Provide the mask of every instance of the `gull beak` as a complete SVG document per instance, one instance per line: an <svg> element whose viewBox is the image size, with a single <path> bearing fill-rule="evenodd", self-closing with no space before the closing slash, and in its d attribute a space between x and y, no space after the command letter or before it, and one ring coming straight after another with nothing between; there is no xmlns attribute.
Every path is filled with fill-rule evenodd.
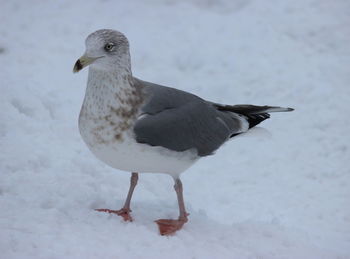
<svg viewBox="0 0 350 259"><path fill-rule="evenodd" d="M78 59L75 64L73 68L73 72L76 73L83 69L85 67L89 65L95 61L97 59L102 57L91 57L84 55Z"/></svg>

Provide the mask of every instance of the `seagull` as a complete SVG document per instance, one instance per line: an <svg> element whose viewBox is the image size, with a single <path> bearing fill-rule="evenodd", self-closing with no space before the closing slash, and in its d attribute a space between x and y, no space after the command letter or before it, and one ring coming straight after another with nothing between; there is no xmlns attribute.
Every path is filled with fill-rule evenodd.
<svg viewBox="0 0 350 259"><path fill-rule="evenodd" d="M269 117L271 112L286 112L294 109L272 106L240 105L226 105L207 101L191 93L141 80L132 75L128 38L118 30L102 29L94 32L87 37L85 42L86 48L84 55L77 60L72 72L78 72L89 65L87 85L84 99L79 117L79 130L82 138L92 153L99 159L113 168L126 171L131 173L130 186L124 206L120 210L100 209L95 210L102 212L113 213L123 217L124 221L133 221L130 206L132 196L138 181L138 173L164 173L173 177L175 183L174 188L177 196L179 211L179 219L162 219L156 220L161 235L170 235L181 229L188 220L189 215L186 211L183 195L183 186L179 175L201 158L211 155L221 146L232 138L247 131Z"/></svg>

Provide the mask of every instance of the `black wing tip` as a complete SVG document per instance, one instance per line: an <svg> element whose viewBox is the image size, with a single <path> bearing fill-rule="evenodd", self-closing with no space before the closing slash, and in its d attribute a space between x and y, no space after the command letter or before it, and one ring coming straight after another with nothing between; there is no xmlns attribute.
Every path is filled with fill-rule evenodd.
<svg viewBox="0 0 350 259"><path fill-rule="evenodd" d="M246 115L248 123L249 123L249 128L255 127L255 126L259 124L263 121L270 118L270 114L268 113L262 113L260 114L254 114Z"/></svg>

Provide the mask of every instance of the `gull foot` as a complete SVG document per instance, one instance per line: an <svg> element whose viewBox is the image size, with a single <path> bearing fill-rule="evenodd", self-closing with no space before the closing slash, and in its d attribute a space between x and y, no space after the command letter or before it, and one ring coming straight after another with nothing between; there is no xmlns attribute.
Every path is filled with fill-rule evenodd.
<svg viewBox="0 0 350 259"><path fill-rule="evenodd" d="M160 234L163 235L171 235L175 233L177 231L181 229L183 225L187 222L187 219L180 219L176 220L170 219L160 219L155 221L158 225Z"/></svg>
<svg viewBox="0 0 350 259"><path fill-rule="evenodd" d="M102 209L94 209L97 211L101 212L105 212L119 215L119 216L123 217L124 221L128 221L132 222L133 220L133 219L130 214L131 210L129 209L123 208L119 210Z"/></svg>

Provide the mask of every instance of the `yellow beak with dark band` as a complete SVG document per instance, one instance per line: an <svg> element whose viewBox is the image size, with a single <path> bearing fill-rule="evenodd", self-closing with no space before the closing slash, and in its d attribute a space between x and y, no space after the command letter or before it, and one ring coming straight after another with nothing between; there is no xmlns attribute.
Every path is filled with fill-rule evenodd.
<svg viewBox="0 0 350 259"><path fill-rule="evenodd" d="M75 64L73 68L73 72L76 73L83 69L85 67L89 65L95 61L97 59L102 57L89 57L85 55L84 55L78 59Z"/></svg>

